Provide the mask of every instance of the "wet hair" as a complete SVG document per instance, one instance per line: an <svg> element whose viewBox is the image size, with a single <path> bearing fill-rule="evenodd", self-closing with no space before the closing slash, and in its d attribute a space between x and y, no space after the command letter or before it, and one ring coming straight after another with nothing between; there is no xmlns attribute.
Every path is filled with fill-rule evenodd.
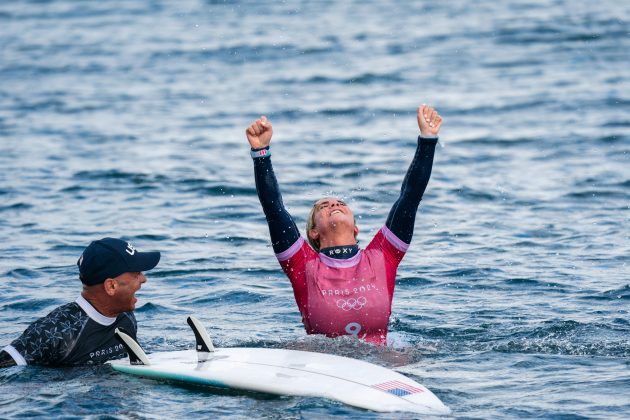
<svg viewBox="0 0 630 420"><path fill-rule="evenodd" d="M317 204L319 201L318 199L313 205L308 217L306 225L306 232L308 241L311 247L318 253L320 249L320 243L318 239L312 239L310 235L310 230L315 228L315 216L317 208Z"/></svg>
<svg viewBox="0 0 630 420"><path fill-rule="evenodd" d="M316 200L313 205L308 216L306 224L306 233L308 241L310 245L316 252L320 252L320 243L319 239L312 239L310 236L310 230L316 228L315 221L315 217L317 210L317 204L323 198L319 198L321 199ZM356 225L356 218L355 220L355 227ZM355 235L356 240L357 235ZM358 239L357 242L358 244Z"/></svg>

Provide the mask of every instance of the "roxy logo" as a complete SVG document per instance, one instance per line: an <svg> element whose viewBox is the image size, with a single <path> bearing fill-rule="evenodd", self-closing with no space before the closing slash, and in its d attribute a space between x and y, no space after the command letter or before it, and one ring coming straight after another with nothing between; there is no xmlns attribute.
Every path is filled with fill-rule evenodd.
<svg viewBox="0 0 630 420"><path fill-rule="evenodd" d="M125 251L130 255L134 255L136 251L134 247L130 244L132 243L127 243L127 247Z"/></svg>
<svg viewBox="0 0 630 420"><path fill-rule="evenodd" d="M332 256L342 254L347 254L351 253L353 249L351 248L341 247L343 248L338 248L332 249L328 251L329 255Z"/></svg>

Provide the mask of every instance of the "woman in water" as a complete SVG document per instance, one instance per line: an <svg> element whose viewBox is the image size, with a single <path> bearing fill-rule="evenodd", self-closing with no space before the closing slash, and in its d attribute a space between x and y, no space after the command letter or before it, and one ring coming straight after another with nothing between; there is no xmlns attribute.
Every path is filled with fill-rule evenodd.
<svg viewBox="0 0 630 420"><path fill-rule="evenodd" d="M352 212L344 201L331 197L324 197L315 202L308 219L306 230L309 246L300 234L294 221L285 209L271 162L269 145L273 134L272 124L264 116L252 123L246 130L253 160L257 192L268 223L273 249L282 268L291 281L296 301L302 316L303 323L308 334L324 334L330 337L351 335L378 345L387 345L387 329L390 315L397 268L411 242L417 209L430 178L437 138L443 118L432 108L423 104L416 112L420 133L415 154L403 182L400 195L390 211L386 222L365 249L359 249L356 238L359 231Z"/></svg>

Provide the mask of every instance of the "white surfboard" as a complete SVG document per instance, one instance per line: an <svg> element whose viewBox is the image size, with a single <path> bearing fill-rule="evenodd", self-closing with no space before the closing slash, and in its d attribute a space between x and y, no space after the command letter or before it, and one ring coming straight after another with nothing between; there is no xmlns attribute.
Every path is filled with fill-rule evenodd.
<svg viewBox="0 0 630 420"><path fill-rule="evenodd" d="M195 318L188 318L197 338L197 350L162 352L146 355L135 341L123 333L119 333L119 337L125 344L130 355L130 360L116 360L107 362L119 372L156 379L211 387L233 389L283 395L322 397L339 401L352 406L382 412L400 411L427 414L449 414L450 410L427 388L403 375L389 369L359 360L333 355L293 350L258 348L232 348L214 349L205 330Z"/></svg>

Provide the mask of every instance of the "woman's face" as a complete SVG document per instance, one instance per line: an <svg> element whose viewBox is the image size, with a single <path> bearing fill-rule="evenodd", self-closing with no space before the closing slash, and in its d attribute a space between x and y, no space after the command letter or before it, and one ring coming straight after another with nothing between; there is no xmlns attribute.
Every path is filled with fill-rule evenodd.
<svg viewBox="0 0 630 420"><path fill-rule="evenodd" d="M331 230L348 229L352 230L355 229L355 222L353 213L344 201L331 197L325 197L315 202L314 227L319 233L321 235Z"/></svg>

